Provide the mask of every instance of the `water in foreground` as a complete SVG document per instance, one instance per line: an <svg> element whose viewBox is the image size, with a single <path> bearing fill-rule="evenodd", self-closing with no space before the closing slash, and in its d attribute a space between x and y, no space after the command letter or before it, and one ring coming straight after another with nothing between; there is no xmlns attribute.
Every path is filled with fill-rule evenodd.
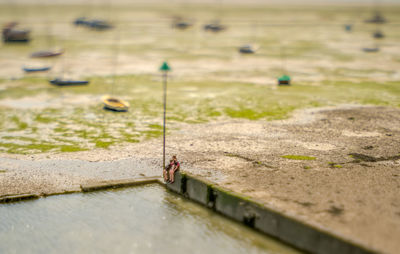
<svg viewBox="0 0 400 254"><path fill-rule="evenodd" d="M259 234L239 224L224 218L194 203L182 199L178 196L165 191L163 187L156 185L147 186L111 191L54 196L31 201L0 205L0 253L167 253L288 253L298 253L298 252L274 240Z"/></svg>

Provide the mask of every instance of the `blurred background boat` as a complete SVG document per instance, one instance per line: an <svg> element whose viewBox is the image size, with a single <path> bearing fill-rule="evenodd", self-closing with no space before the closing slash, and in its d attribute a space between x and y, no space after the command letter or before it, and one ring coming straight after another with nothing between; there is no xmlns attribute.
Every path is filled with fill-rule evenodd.
<svg viewBox="0 0 400 254"><path fill-rule="evenodd" d="M50 83L57 86L76 86L85 85L89 84L89 81L83 80L67 80L59 78L55 78L57 79L50 80Z"/></svg>
<svg viewBox="0 0 400 254"><path fill-rule="evenodd" d="M103 105L104 105L104 109L119 112L124 112L128 111L130 104L127 102L118 98L109 96L110 95L106 95L102 97Z"/></svg>
<svg viewBox="0 0 400 254"><path fill-rule="evenodd" d="M34 58L40 58L53 57L62 55L64 52L64 50L42 50L35 52L31 54L31 57Z"/></svg>
<svg viewBox="0 0 400 254"><path fill-rule="evenodd" d="M21 69L24 69L22 70L28 73L35 72L44 72L50 70L51 68L50 66L42 67L25 67L25 66Z"/></svg>
<svg viewBox="0 0 400 254"><path fill-rule="evenodd" d="M19 29L21 30L16 29L16 26L19 24L16 22L9 22L3 27L2 34L3 38L3 42L7 43L12 42L29 42L30 40L30 36L29 38L30 32L30 30L26 29Z"/></svg>

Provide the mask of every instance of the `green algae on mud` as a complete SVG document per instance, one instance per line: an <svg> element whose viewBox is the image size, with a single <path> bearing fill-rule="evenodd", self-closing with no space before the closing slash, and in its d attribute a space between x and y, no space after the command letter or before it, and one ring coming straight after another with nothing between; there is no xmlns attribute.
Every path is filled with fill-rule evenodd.
<svg viewBox="0 0 400 254"><path fill-rule="evenodd" d="M298 155L284 155L280 157L292 160L314 160L317 158L315 157L310 156Z"/></svg>
<svg viewBox="0 0 400 254"><path fill-rule="evenodd" d="M267 121L288 118L295 109L346 104L367 104L399 107L400 89L395 80L395 65L399 60L388 52L381 52L379 56L387 62L387 66L368 66L348 65L358 59L367 61L371 56L342 49L343 43L349 43L349 34L336 24L358 14L360 8L345 6L264 6L228 4L224 6L224 23L231 28L220 34L203 33L200 25L212 18L215 6L211 4L188 4L184 7L176 4L160 4L156 6L147 4L119 5L58 4L43 4L17 5L2 3L0 10L0 21L19 19L22 27L28 23L36 38L25 45L2 45L0 53L7 60L14 59L18 70L29 54L47 45L58 46L66 49L66 54L48 61L55 67L51 72L41 75L10 75L7 70L0 74L0 152L23 153L56 152L108 148L116 144L137 142L162 136L162 90L160 76L145 74L148 70L136 72L136 65L156 59L168 59L177 70L168 85L168 130L179 129L180 123L195 124L218 120L239 119ZM67 71L72 71L74 66L80 68L84 56L87 67L100 65L101 73L80 70L80 76L91 81L91 85L62 89L48 85L48 78L58 73L62 62ZM116 29L100 33L72 26L71 22L84 10L93 10L111 19L117 15L119 20L112 20ZM100 97L105 94L111 94L127 100L131 105L130 112L120 114L103 111ZM168 15L175 15L181 11L197 19L195 26L185 31L170 30ZM294 85L290 87L274 87L270 80L282 73L281 59L283 52ZM119 34L121 40L118 47L121 56L119 65L125 68L124 64L132 65L128 75L114 75L111 70L116 48L115 34ZM250 39L260 46L260 51L250 56L240 56L237 52L237 46ZM384 15L393 22L399 21L398 7L386 6ZM353 42L363 37L363 33L370 32L369 25L362 24L351 34ZM394 30L385 38L386 48L396 44L400 33ZM23 104L23 98L28 98L33 107L13 108L12 102ZM178 67L196 66L200 73L186 70L180 73ZM287 17L291 17L294 11L300 20L288 22ZM317 62L306 68L298 61ZM81 101L77 104L69 104L75 95ZM58 20L51 24L51 35L49 40L49 20ZM309 40L308 32L318 35ZM253 77L262 81L251 83ZM63 104L57 102L59 98L64 98ZM47 20L40 19L44 12ZM308 27L309 23L322 24ZM281 40L283 34L291 36ZM369 74L378 75L378 79L373 78ZM384 76L383 82L375 81ZM329 34L325 25L330 25ZM42 103L48 99L53 103ZM321 76L314 81L314 75Z"/></svg>
<svg viewBox="0 0 400 254"><path fill-rule="evenodd" d="M125 75L116 77L117 86L112 91L114 95L124 98L131 103L131 110L122 114L104 111L100 99L101 95L110 91L110 77L91 77L92 84L86 87L78 87L65 90L51 89L45 95L55 99L60 96L86 98L82 103L78 104L54 105L48 105L44 108L31 107L23 110L0 106L0 118L3 119L0 132L0 151L11 153L27 153L80 151L96 148L107 148L118 143L135 143L145 139L161 137L162 133L162 92L160 82L149 75ZM323 82L319 85L302 83L289 87L280 87L273 89L268 86L240 82L204 81L192 81L178 79L170 82L168 89L168 103L167 110L168 130L179 129L179 123L205 123L212 120L235 118L251 120L265 120L286 119L296 109L345 103L399 106L396 99L400 94L400 89L395 82L376 83L371 81L365 82ZM26 98L32 89L21 83L0 92L6 93L8 89L21 90ZM7 100L17 99L21 98L19 93L7 94ZM45 84L38 82L37 89L44 91Z"/></svg>

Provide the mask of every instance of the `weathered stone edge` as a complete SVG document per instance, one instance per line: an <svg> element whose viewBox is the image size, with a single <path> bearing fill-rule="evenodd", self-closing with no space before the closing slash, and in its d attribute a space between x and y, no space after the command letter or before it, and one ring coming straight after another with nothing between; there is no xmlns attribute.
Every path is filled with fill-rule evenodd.
<svg viewBox="0 0 400 254"><path fill-rule="evenodd" d="M25 200L36 199L40 197L40 195L36 194L19 194L15 195L9 195L1 196L0 199L0 203L8 203L21 201Z"/></svg>
<svg viewBox="0 0 400 254"><path fill-rule="evenodd" d="M128 187L147 184L155 183L159 183L165 185L162 180L158 177L146 177L148 178L133 179L111 180L102 181L90 183L91 184L86 184L80 185L80 188L73 189L59 192L43 193L33 193L15 194L0 196L0 203L8 203L22 201L24 200L37 199L41 197L53 196L54 195L69 194L83 192L88 192L104 190L108 189Z"/></svg>
<svg viewBox="0 0 400 254"><path fill-rule="evenodd" d="M233 192L216 185L202 178L183 172L177 172L174 184L167 184L167 189L182 195L189 199L205 206L225 216L242 223L261 232L274 237L293 246L311 253L344 254L352 254L381 253L381 252L363 244L343 236L337 233L299 218L294 215L290 215L270 206L263 204L258 201Z"/></svg>
<svg viewBox="0 0 400 254"><path fill-rule="evenodd" d="M112 180L108 181L104 181L88 184L82 185L80 186L83 193L84 192L89 192L108 189L117 188L129 187L134 186L148 184L155 183L159 183L159 178L157 177L147 177L149 178L134 179Z"/></svg>

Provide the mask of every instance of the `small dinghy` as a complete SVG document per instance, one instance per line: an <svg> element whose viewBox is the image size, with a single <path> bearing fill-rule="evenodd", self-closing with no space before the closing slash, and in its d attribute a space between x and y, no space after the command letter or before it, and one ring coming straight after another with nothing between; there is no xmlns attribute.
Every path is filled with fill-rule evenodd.
<svg viewBox="0 0 400 254"><path fill-rule="evenodd" d="M352 25L350 24L345 24L344 26L346 31L349 32L353 31L352 30Z"/></svg>
<svg viewBox="0 0 400 254"><path fill-rule="evenodd" d="M214 22L209 24L204 25L204 29L205 31L218 32L225 30L227 27L221 24L217 21L218 22Z"/></svg>
<svg viewBox="0 0 400 254"><path fill-rule="evenodd" d="M24 69L22 70L28 73L37 72L42 72L47 71L51 69L51 67L37 67L39 68L31 67L25 67L21 68Z"/></svg>
<svg viewBox="0 0 400 254"><path fill-rule="evenodd" d="M85 85L89 84L89 81L71 80L65 80L57 78L52 80L51 79L50 83L57 86L76 86Z"/></svg>
<svg viewBox="0 0 400 254"><path fill-rule="evenodd" d="M80 17L76 19L73 23L78 26L83 25L87 25L87 21L88 22L86 17Z"/></svg>
<svg viewBox="0 0 400 254"><path fill-rule="evenodd" d="M385 37L382 31L378 30L377 30L373 33L373 37L376 39L381 39Z"/></svg>
<svg viewBox="0 0 400 254"><path fill-rule="evenodd" d="M77 26L82 26L90 28L97 30L104 30L113 28L113 27L108 21L100 19L92 19L92 20L85 17L79 17L81 18L77 18L73 23Z"/></svg>
<svg viewBox="0 0 400 254"><path fill-rule="evenodd" d="M290 85L291 78L289 77L291 76L285 75L284 75L278 78L278 85Z"/></svg>
<svg viewBox="0 0 400 254"><path fill-rule="evenodd" d="M371 23L382 24L387 22L386 18L382 16L379 12L376 12L374 16L371 18L364 21L367 23Z"/></svg>
<svg viewBox="0 0 400 254"><path fill-rule="evenodd" d="M32 53L31 56L33 58L40 58L55 57L60 55L64 53L64 51L62 50L42 50Z"/></svg>
<svg viewBox="0 0 400 254"><path fill-rule="evenodd" d="M108 22L104 20L102 20L96 19L98 20L93 20L89 22L89 27L96 30L104 30L113 28L113 26Z"/></svg>
<svg viewBox="0 0 400 254"><path fill-rule="evenodd" d="M253 54L257 51L256 47L252 46L254 45L247 44L245 45L244 45L239 48L239 52L243 54Z"/></svg>
<svg viewBox="0 0 400 254"><path fill-rule="evenodd" d="M106 95L102 97L102 100L104 105L104 109L111 110L111 111L124 112L128 111L130 105L129 104L129 103L123 100L113 97Z"/></svg>
<svg viewBox="0 0 400 254"><path fill-rule="evenodd" d="M29 33L30 35L30 30L25 29L23 30L17 30L15 27L19 24L16 22L10 22L3 27L2 34L3 38L3 42L7 43L8 42L29 42L30 40Z"/></svg>
<svg viewBox="0 0 400 254"><path fill-rule="evenodd" d="M365 52L370 53L378 52L380 50L379 47L375 47L371 48L365 48L361 49Z"/></svg>
<svg viewBox="0 0 400 254"><path fill-rule="evenodd" d="M172 22L172 27L177 29L184 30L192 26L193 25L192 22L189 21L184 19L181 17L174 17L173 24Z"/></svg>

